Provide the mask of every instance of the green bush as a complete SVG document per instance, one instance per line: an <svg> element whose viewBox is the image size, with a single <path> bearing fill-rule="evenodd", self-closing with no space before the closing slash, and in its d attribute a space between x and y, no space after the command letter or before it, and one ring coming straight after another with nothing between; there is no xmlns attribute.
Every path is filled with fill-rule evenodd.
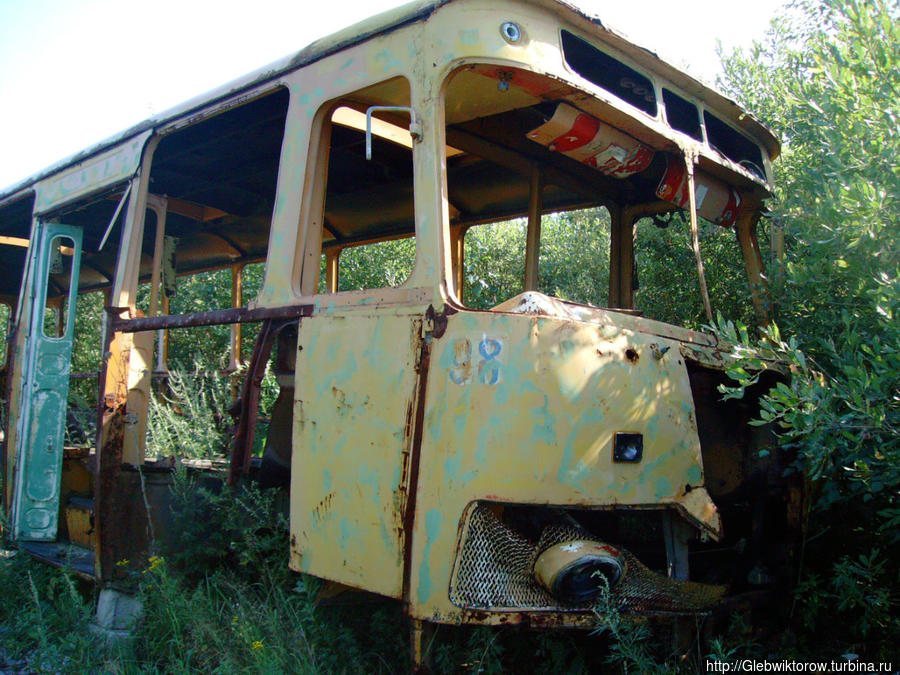
<svg viewBox="0 0 900 675"><path fill-rule="evenodd" d="M761 402L760 423L773 422L783 447L792 449L810 481L810 509L802 571L793 614L795 639L812 653L854 652L875 658L888 655L900 639L897 618L900 528L900 297L900 125L900 5L891 0L804 0L793 3L772 29L766 42L726 57L723 86L773 126L785 141L783 156L776 165L777 193L771 210L786 232L785 258L779 274L772 274L778 326L765 332L760 349L791 367L791 381L775 387ZM740 389L751 381L758 360L751 358L732 372ZM731 339L748 344L748 340L726 327Z"/></svg>
<svg viewBox="0 0 900 675"><path fill-rule="evenodd" d="M148 420L147 456L152 457L174 455L180 458L203 458L220 457L228 451L231 435L230 431L233 421L227 412L231 404L231 393L228 378L220 375L218 371L206 369L201 363L196 362L193 371L170 370L165 385L159 393L151 399Z"/></svg>
<svg viewBox="0 0 900 675"><path fill-rule="evenodd" d="M107 650L102 639L89 632L87 628L93 614L94 598L89 588L77 580L72 573L34 562L24 553L14 554L12 558L5 557L11 553L4 550L0 562L0 669L7 666L3 661L11 662L24 672L80 673L101 671L110 656L115 656L114 650Z"/></svg>

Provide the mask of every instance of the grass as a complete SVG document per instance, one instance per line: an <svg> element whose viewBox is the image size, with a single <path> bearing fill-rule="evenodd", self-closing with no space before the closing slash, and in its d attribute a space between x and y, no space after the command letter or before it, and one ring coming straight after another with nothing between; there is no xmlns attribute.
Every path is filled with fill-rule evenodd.
<svg viewBox="0 0 900 675"><path fill-rule="evenodd" d="M147 568L133 573L133 587L143 602L144 612L130 640L110 644L87 629L94 617L96 589L64 569L51 568L20 553L0 558L0 673L13 666L28 672L77 673L407 673L409 624L397 602L318 607L316 601L322 582L287 569L288 529L275 494L250 487L234 491L203 486L186 474L177 475L174 492L175 526L179 531L170 548L151 558ZM439 627L430 648L435 673L490 673L531 671L536 665L547 672L588 673L590 643L602 644L604 640L570 633L540 633L511 629Z"/></svg>
<svg viewBox="0 0 900 675"><path fill-rule="evenodd" d="M133 571L130 586L142 599L145 612L129 640L111 644L87 629L94 617L97 589L66 571L39 564L23 554L0 556L0 672L141 674L146 673L407 673L410 627L398 602L324 607L315 602L323 582L288 570L289 526L277 491L262 492L250 484L233 491L178 469L173 484L173 524L166 548L155 552L146 569ZM704 645L695 636L680 653L674 647L670 627L641 623L622 615L606 596L596 607L597 631L535 631L522 628L438 627L429 648L434 673L705 673L705 660L762 657L773 654L801 660L833 653L814 639L819 626L810 617L819 616L809 598L836 601L867 609L861 616L875 633L890 623L891 596L871 580L883 576L877 554L856 565L849 565L833 589L800 585L797 598L807 608L805 630L773 634L766 638L738 622L727 633ZM160 455L207 456L216 450L189 420L199 417L223 434L223 421L214 413L224 397L224 385L196 376L177 379L169 392L169 403L156 402L151 435Z"/></svg>
<svg viewBox="0 0 900 675"><path fill-rule="evenodd" d="M111 643L87 629L94 617L96 589L66 570L48 567L21 553L0 556L0 672L141 674L146 673L268 673L407 673L410 629L398 602L319 607L316 601L322 582L287 569L288 529L275 493L248 487L234 491L201 486L185 473L176 477L174 501L176 537L169 549L151 558L147 568L133 572L133 588L143 602L144 613L129 640ZM434 673L517 673L521 672L650 674L705 672L705 661L772 656L810 660L790 646L796 636L784 632L759 641L760 633L737 622L726 635L703 645L694 636L680 653L674 649L670 627L630 620L606 596L596 606L596 631L534 631L522 628L438 627L429 648Z"/></svg>

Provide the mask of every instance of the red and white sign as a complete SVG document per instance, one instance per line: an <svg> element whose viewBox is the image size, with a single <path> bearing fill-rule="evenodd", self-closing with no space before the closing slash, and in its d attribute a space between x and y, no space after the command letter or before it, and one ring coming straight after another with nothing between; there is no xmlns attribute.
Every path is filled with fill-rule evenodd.
<svg viewBox="0 0 900 675"><path fill-rule="evenodd" d="M729 227L734 224L741 201L738 192L720 180L701 172L695 172L694 180L697 211L699 216L724 227ZM666 155L667 167L656 191L657 197L685 209L689 208L689 197L686 167L682 159Z"/></svg>
<svg viewBox="0 0 900 675"><path fill-rule="evenodd" d="M653 149L609 125L566 104L560 103L550 120L527 134L528 138L547 147L550 151L556 151L594 168L609 176L622 179L642 171L649 166L654 154Z"/></svg>

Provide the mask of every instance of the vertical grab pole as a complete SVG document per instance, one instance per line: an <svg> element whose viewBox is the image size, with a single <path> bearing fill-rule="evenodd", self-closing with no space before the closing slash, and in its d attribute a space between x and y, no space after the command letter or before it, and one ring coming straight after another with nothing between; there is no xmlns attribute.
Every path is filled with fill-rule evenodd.
<svg viewBox="0 0 900 675"><path fill-rule="evenodd" d="M231 324L230 329L230 362L227 371L236 371L240 368L242 360L241 345L241 325L239 322ZM237 264L232 267L232 291L231 304L232 308L243 307L243 264Z"/></svg>
<svg viewBox="0 0 900 675"><path fill-rule="evenodd" d="M325 254L326 258L326 292L330 294L338 293L339 283L339 258L342 249L328 249Z"/></svg>
<svg viewBox="0 0 900 675"><path fill-rule="evenodd" d="M541 228L542 200L542 179L539 165L533 164L530 179L530 188L526 246L524 291L532 291L537 289L539 280L539 251Z"/></svg>
<svg viewBox="0 0 900 675"><path fill-rule="evenodd" d="M162 292L161 287L161 272L165 233L167 206L167 199L153 195L148 195L147 205L149 209L153 211L156 219L153 259L150 286L150 298L148 310L148 316L153 317L159 313L160 296Z"/></svg>

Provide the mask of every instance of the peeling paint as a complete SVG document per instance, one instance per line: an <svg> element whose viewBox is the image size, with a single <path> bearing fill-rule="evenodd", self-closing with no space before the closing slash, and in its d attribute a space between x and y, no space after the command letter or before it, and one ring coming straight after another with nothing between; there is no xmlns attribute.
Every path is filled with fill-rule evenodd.
<svg viewBox="0 0 900 675"><path fill-rule="evenodd" d="M425 551L422 562L419 575L419 584L417 590L418 602L423 603L427 603L430 599L433 593L433 588L430 570L430 566L429 553L434 542L438 537L440 531L441 523L443 518L440 509L434 508L427 512L425 519L425 532L426 536Z"/></svg>

